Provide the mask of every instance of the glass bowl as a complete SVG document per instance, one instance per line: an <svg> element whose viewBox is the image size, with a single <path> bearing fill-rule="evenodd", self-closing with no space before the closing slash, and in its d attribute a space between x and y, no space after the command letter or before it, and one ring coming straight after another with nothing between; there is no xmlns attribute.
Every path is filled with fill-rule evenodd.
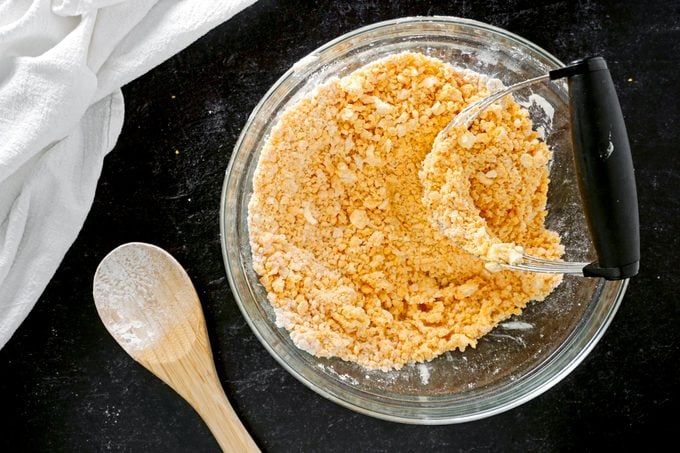
<svg viewBox="0 0 680 453"><path fill-rule="evenodd" d="M400 51L417 51L498 79L507 85L542 74L563 64L553 56L525 39L493 26L470 20L452 17L412 17L382 22L353 31L326 44L299 61L278 80L255 107L238 140L226 172L221 201L221 242L227 275L236 300L246 320L263 345L282 366L305 385L326 398L359 412L387 420L423 424L447 424L479 419L510 409L539 395L560 381L583 360L605 331L621 302L627 283L565 276L564 282L543 302L530 304L521 315L502 323L479 341L475 349L449 352L428 363L407 366L396 372L369 371L355 364L336 359L317 358L297 348L286 330L276 327L274 313L252 267L247 223L248 203L252 190L252 178L262 147L279 114L316 86L333 77L341 77L369 62ZM566 84L545 83L515 95L520 103L526 103L537 127L543 128L554 155L551 163L547 226L560 233L567 250L565 260L582 260L594 259L572 166Z"/></svg>

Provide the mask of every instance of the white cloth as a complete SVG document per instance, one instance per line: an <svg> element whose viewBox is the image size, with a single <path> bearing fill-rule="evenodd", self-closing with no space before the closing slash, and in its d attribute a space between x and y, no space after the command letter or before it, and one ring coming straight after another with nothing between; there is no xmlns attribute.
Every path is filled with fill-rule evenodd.
<svg viewBox="0 0 680 453"><path fill-rule="evenodd" d="M256 0L0 0L0 349L5 344L34 305L77 235L91 206L104 155L113 148L122 128L124 109L120 87L173 55Z"/></svg>

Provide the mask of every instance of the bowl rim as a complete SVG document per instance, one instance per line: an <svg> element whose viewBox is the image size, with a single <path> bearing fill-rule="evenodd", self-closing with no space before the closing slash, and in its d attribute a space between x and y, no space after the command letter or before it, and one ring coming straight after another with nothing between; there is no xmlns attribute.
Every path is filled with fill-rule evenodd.
<svg viewBox="0 0 680 453"><path fill-rule="evenodd" d="M251 125L273 93L290 77L299 69L295 64L285 71L261 98L251 112L234 146L223 182L220 205L220 242L225 270L234 299L247 323L260 342L274 359L288 372L305 386L321 396L353 411L384 420L409 424L440 425L466 422L485 418L507 411L531 400L545 392L561 381L581 363L598 343L617 312L628 285L628 279L615 282L606 282L603 289L613 293L613 301L608 312L604 313L594 331L588 338L574 338L573 331L562 346L572 341L580 340L584 343L568 361L565 366L556 371L547 379L520 395L496 406L474 411L465 415L444 416L440 418L425 418L396 415L367 408L342 398L334 393L313 383L291 366L284 359L262 335L244 304L234 279L234 270L229 259L226 236L227 221L230 217L227 211L228 189L237 156L242 148L243 142ZM549 60L558 67L565 64L542 48L530 41L504 29L480 21L452 16L409 16L377 22L345 33L313 50L297 62L310 56L319 54L349 39L384 28L393 27L402 24L441 24L462 26L497 34L528 48ZM561 347L554 352L553 356L561 354ZM552 355L549 361L554 366Z"/></svg>

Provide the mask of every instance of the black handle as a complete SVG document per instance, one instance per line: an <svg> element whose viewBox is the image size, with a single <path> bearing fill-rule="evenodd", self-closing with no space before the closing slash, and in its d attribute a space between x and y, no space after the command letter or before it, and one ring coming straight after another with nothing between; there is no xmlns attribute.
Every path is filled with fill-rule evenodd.
<svg viewBox="0 0 680 453"><path fill-rule="evenodd" d="M638 273L640 258L638 202L630 147L623 117L612 79L604 59L600 57L591 57L551 72L551 80L568 76L573 149L580 192L592 240L599 259L584 268L584 275L616 280L631 277Z"/></svg>

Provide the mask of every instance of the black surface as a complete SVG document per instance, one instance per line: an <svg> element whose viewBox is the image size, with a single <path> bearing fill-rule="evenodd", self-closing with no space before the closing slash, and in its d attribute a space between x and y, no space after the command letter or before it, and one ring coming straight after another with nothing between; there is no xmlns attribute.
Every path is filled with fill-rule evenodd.
<svg viewBox="0 0 680 453"><path fill-rule="evenodd" d="M679 81L680 3L676 1L599 2L465 1L410 1L390 2L259 2L154 70L125 87L126 121L117 145L106 160L93 208L78 238L30 316L0 354L0 451L218 451L215 442L196 414L168 388L132 361L106 332L97 315L91 297L91 280L97 264L115 245L134 240L153 242L171 252L188 270L202 299L219 374L228 396L258 444L266 451L569 451L630 448L636 440L653 443L673 437L678 420L679 342L677 289L680 207L677 196L680 180L677 145L680 110ZM586 360L556 387L521 407L485 420L458 425L432 427L401 425L360 415L325 400L296 381L272 359L251 332L234 303L223 269L219 240L218 214L221 185L232 147L252 108L273 82L297 59L338 35L367 24L401 16L432 14L455 15L486 21L526 37L566 61L598 53L608 60L627 122L636 170L640 203L642 265L607 333Z"/></svg>

